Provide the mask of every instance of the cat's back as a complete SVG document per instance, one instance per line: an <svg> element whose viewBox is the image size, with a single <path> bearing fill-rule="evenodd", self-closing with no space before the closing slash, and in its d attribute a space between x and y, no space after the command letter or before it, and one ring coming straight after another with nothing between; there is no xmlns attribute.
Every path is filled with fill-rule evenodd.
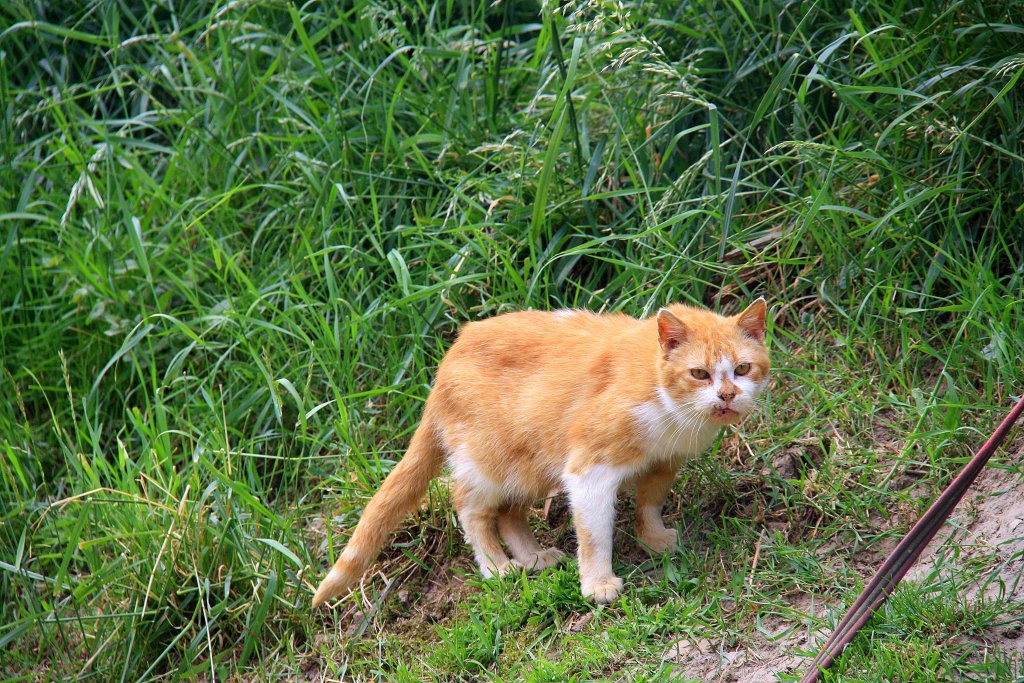
<svg viewBox="0 0 1024 683"><path fill-rule="evenodd" d="M504 314L466 324L461 331L449 354L471 353L489 355L510 352L529 353L531 347L560 355L560 351L569 353L574 346L581 344L591 345L605 343L633 327L638 321L622 313L600 314L574 308L552 311L523 311Z"/></svg>
<svg viewBox="0 0 1024 683"><path fill-rule="evenodd" d="M629 417L628 406L644 400L653 370L658 333L651 320L638 320L622 314L602 314L566 310L548 312L528 311L507 314L467 324L442 361L436 373L428 406L433 406L435 421L442 433L466 440L479 432L488 452L511 453L564 453L567 430L584 413L603 414L606 424L617 423Z"/></svg>
<svg viewBox="0 0 1024 683"><path fill-rule="evenodd" d="M439 378L461 368L487 376L500 375L506 377L522 374L542 372L546 369L581 363L613 344L617 338L635 328L639 321L624 314L598 314L587 311L566 309L554 311L524 311L504 314L483 320L467 323L444 358L439 371Z"/></svg>

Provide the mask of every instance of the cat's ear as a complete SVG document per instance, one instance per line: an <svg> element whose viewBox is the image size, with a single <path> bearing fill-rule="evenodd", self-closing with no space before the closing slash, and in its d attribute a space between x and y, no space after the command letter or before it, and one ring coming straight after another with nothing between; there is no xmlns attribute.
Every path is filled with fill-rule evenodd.
<svg viewBox="0 0 1024 683"><path fill-rule="evenodd" d="M765 339L767 306L765 300L762 296L752 303L741 313L737 317L737 326L742 333L763 343Z"/></svg>
<svg viewBox="0 0 1024 683"><path fill-rule="evenodd" d="M673 314L667 309L663 308L658 311L657 319L659 338L659 343L666 356L672 351L686 341L687 335L687 330L684 324Z"/></svg>

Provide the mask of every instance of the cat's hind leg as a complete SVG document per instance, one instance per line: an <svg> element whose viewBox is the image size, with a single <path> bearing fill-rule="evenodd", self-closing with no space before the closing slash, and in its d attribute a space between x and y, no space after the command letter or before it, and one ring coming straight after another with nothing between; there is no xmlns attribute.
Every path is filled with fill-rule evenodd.
<svg viewBox="0 0 1024 683"><path fill-rule="evenodd" d="M498 508L493 501L464 482L456 481L453 487L455 508L466 539L474 551L475 558L484 577L488 578L501 575L519 568L520 564L510 559L503 550L498 537Z"/></svg>
<svg viewBox="0 0 1024 683"><path fill-rule="evenodd" d="M538 542L529 526L528 519L528 512L529 508L525 506L513 505L500 512L498 516L498 527L500 534L513 558L520 564L529 570L539 571L558 564L566 557L565 553L556 548L544 549Z"/></svg>

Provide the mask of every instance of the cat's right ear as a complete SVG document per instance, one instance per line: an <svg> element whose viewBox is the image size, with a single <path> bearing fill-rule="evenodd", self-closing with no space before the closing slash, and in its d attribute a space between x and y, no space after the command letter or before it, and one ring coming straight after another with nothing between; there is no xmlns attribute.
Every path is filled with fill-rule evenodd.
<svg viewBox="0 0 1024 683"><path fill-rule="evenodd" d="M673 314L667 308L663 308L658 311L657 320L660 346L666 357L675 349L686 341L687 335L687 330L684 324Z"/></svg>

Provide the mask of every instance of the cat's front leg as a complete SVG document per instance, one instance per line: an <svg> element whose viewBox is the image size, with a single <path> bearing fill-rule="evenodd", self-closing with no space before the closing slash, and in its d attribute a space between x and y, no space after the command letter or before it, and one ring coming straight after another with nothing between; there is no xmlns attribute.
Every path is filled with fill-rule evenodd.
<svg viewBox="0 0 1024 683"><path fill-rule="evenodd" d="M582 594L598 603L608 603L616 599L622 590L623 582L612 570L612 549L616 494L628 472L623 468L602 464L593 464L575 468L571 462L569 471L563 476L573 512L578 542L579 568Z"/></svg>
<svg viewBox="0 0 1024 683"><path fill-rule="evenodd" d="M665 527L661 516L662 508L668 492L675 480L676 468L669 464L661 464L639 477L636 483L636 536L651 552L660 553L675 548L679 542L677 530Z"/></svg>

